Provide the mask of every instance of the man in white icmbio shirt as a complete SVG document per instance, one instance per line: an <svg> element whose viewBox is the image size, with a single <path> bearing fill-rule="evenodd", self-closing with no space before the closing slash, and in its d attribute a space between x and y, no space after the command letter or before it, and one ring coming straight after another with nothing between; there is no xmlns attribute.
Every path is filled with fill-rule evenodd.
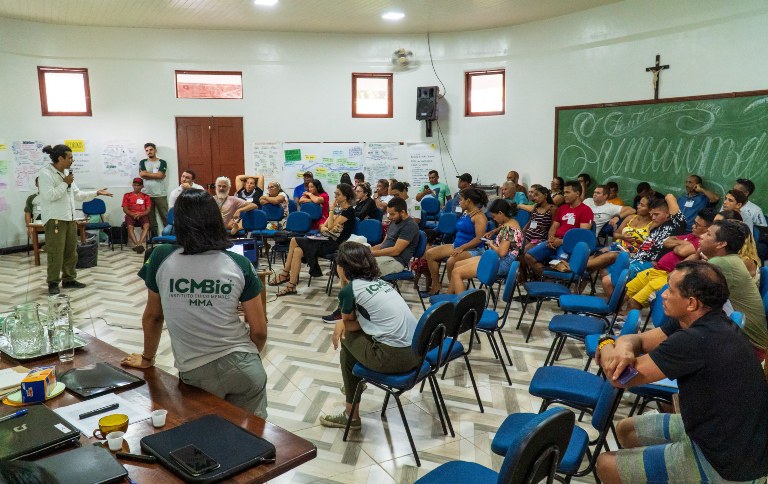
<svg viewBox="0 0 768 484"><path fill-rule="evenodd" d="M168 198L168 204L169 208L173 207L178 196L185 190L192 188L197 189L204 190L204 187L198 184L194 183L196 177L195 173L191 170L186 170L182 172L180 179L180 186L171 191Z"/></svg>

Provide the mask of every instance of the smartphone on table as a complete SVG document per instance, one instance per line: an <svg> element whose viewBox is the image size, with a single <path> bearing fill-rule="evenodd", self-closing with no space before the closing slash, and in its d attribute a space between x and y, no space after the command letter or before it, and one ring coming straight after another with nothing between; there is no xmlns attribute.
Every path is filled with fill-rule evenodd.
<svg viewBox="0 0 768 484"><path fill-rule="evenodd" d="M169 452L169 456L187 472L193 476L200 476L220 467L220 463L206 454L194 445L191 444Z"/></svg>

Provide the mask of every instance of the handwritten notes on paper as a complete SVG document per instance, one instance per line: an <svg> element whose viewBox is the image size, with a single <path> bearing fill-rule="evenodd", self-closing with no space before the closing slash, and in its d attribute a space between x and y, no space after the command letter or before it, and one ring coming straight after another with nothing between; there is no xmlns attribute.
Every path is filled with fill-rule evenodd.
<svg viewBox="0 0 768 484"><path fill-rule="evenodd" d="M260 174L264 176L266 180L279 180L281 176L282 171L281 152L280 154L281 143L277 142L254 142L252 148L252 156L253 164L251 169L246 169L247 174Z"/></svg>

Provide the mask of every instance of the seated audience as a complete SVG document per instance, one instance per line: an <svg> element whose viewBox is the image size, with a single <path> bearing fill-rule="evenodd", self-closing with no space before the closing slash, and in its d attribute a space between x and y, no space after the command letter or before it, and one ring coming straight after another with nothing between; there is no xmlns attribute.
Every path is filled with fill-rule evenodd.
<svg viewBox="0 0 768 484"><path fill-rule="evenodd" d="M358 185L366 183L365 176L362 172L356 172L354 176L354 186L357 187Z"/></svg>
<svg viewBox="0 0 768 484"><path fill-rule="evenodd" d="M732 189L741 191L747 196L747 200L741 208L741 211L744 223L746 223L750 230L753 231L754 226L759 226L764 227L767 225L765 217L762 209L751 201L749 199L755 191L755 185L751 180L743 178L739 178Z"/></svg>
<svg viewBox="0 0 768 484"><path fill-rule="evenodd" d="M446 202L451 200L450 188L446 184L439 181L439 174L435 169L428 172L429 183L423 187L422 191L415 195L416 200L419 201L426 195L432 195L438 198L441 207L444 207Z"/></svg>
<svg viewBox="0 0 768 484"><path fill-rule="evenodd" d="M581 195L582 185L577 181L567 181L564 188L564 196L565 202L556 211L546 240L526 251L525 256L526 264L539 278L543 273L545 264L556 257L563 255L560 249L566 232L574 228L591 229L593 218L592 210L581 201Z"/></svg>
<svg viewBox="0 0 768 484"><path fill-rule="evenodd" d="M228 177L217 177L215 185L216 189L215 200L224 222L225 228L232 234L236 234L241 228L240 213L253 210L257 208L256 203L248 202L237 197L229 195L231 183Z"/></svg>
<svg viewBox="0 0 768 484"><path fill-rule="evenodd" d="M754 282L759 288L760 278L760 271L758 270L761 265L761 259L758 253L757 245L752 233L749 233L743 247L738 254L744 263ZM733 210L725 210L715 215L715 221L722 220L734 220L742 222L741 213Z"/></svg>
<svg viewBox="0 0 768 484"><path fill-rule="evenodd" d="M371 247L371 251L376 260L381 276L384 276L403 271L413 256L419 241L419 230L418 223L409 215L406 201L398 197L393 197L387 205L388 218L390 222L386 237L383 242L375 246Z"/></svg>
<svg viewBox="0 0 768 484"><path fill-rule="evenodd" d="M139 272L148 289L146 306L142 320L144 335L143 353L127 355L120 363L125 366L147 368L153 366L165 321L180 380L189 385L200 388L266 419L267 415L266 375L260 356L267 339L266 315L259 295L263 288L251 262L244 257L227 250L232 244L227 237L217 202L206 192L190 188L177 197L175 208L175 226L178 245L164 244L155 247L150 257ZM245 314L245 324L238 315L239 306Z"/></svg>
<svg viewBox="0 0 768 484"><path fill-rule="evenodd" d="M522 209L531 213L530 218L528 222L523 229L525 248L526 251L544 241L546 241L557 208L554 203L547 188L537 184L533 184L529 196L535 205L518 205L518 209ZM521 263L525 259L521 258Z"/></svg>
<svg viewBox="0 0 768 484"><path fill-rule="evenodd" d="M352 180L348 172L344 172L341 176L339 182L342 183L352 186Z"/></svg>
<svg viewBox="0 0 768 484"><path fill-rule="evenodd" d="M512 170L507 173L506 180L507 182L511 182L515 184L515 192L519 192L526 193L527 189L525 185L519 183L520 176L517 171Z"/></svg>
<svg viewBox="0 0 768 484"><path fill-rule="evenodd" d="M487 250L493 250L498 254L500 263L497 273L498 276L506 276L512 263L518 256L523 247L523 234L518 223L514 218L517 212L517 207L514 203L510 204L504 200L498 199L492 202L488 211L492 214L493 219L499 226L495 238L487 242ZM448 293L459 294L465 290L465 281L477 277L477 270L481 256L479 255L456 263L451 274Z"/></svg>
<svg viewBox="0 0 768 484"><path fill-rule="evenodd" d="M453 244L446 244L434 246L427 251L425 257L428 265L431 281L430 296L439 293L441 288L440 278L438 273L440 261L447 258L446 267L448 278L450 280L454 265L459 261L481 255L484 250L481 240L486 231L487 223L487 218L480 207L485 206L488 202L487 194L483 191L475 188L465 188L459 192L459 205L463 212L456 225L456 232Z"/></svg>
<svg viewBox="0 0 768 484"><path fill-rule="evenodd" d="M557 208L565 202L564 195L565 180L561 177L557 176L551 181L550 190L550 194L554 204Z"/></svg>
<svg viewBox="0 0 768 484"><path fill-rule="evenodd" d="M704 188L702 178L697 175L690 175L685 182L685 187L686 193L678 197L677 202L686 218L687 222L686 232L691 232L696 215L704 208L714 208L720 198L717 194Z"/></svg>
<svg viewBox="0 0 768 484"><path fill-rule="evenodd" d="M517 191L516 192L517 186L513 181L508 181L503 183L501 187L501 198L510 203L514 203L520 205L526 204L528 201L528 197L526 193Z"/></svg>
<svg viewBox="0 0 768 484"><path fill-rule="evenodd" d="M264 205L271 204L280 206L283 210L283 219L278 221L269 221L267 225L267 230L282 230L285 224L285 220L289 212L289 201L288 194L284 192L280 184L275 181L271 181L267 186L267 193L259 198L259 205L263 207Z"/></svg>
<svg viewBox="0 0 768 484"><path fill-rule="evenodd" d="M608 189L609 194L608 195L608 202L615 205L624 206L625 204L622 198L618 195L619 188L618 184L614 181L610 181L605 184Z"/></svg>
<svg viewBox="0 0 768 484"><path fill-rule="evenodd" d="M302 194L297 203L300 205L307 203L314 203L321 206L321 217L317 220L313 221L312 226L313 229L317 229L329 218L329 196L324 189L321 182L316 179L311 179L306 190Z"/></svg>
<svg viewBox="0 0 768 484"><path fill-rule="evenodd" d="M662 256L654 266L641 272L627 284L626 297L629 309L640 309L648 305L649 298L659 290L667 283L668 277L678 263L688 259L694 260L698 258L697 253L701 237L708 229L714 221L715 217L714 211L708 207L699 212L695 219L692 232L688 234L668 237L663 244L665 249L672 249Z"/></svg>
<svg viewBox="0 0 768 484"><path fill-rule="evenodd" d="M699 261L687 261L679 264L669 277L669 290L664 293L664 312L671 319L664 326L639 334L623 336L614 342L607 339L601 340L596 357L609 381L616 387L639 386L666 378L676 379L679 387L680 414L643 414L622 420L616 427L620 450L600 454L597 463L597 476L605 484L652 482L764 482L768 470L768 384L744 334L723 313L723 306L729 297L729 287L722 273L716 266ZM639 373L625 385L620 385L617 378L628 365Z"/></svg>
<svg viewBox="0 0 768 484"><path fill-rule="evenodd" d="M205 190L204 187L194 182L196 175L194 171L187 169L180 174L180 185L169 193L168 200L169 208L173 207L178 196L185 190L192 188L200 190Z"/></svg>
<svg viewBox="0 0 768 484"><path fill-rule="evenodd" d="M376 185L376 191L372 198L373 198L376 204L377 208L386 212L387 204L392 198L389 194L389 180L385 179L379 179Z"/></svg>
<svg viewBox="0 0 768 484"><path fill-rule="evenodd" d="M732 210L736 211L740 213L742 208L747 201L747 197L744 193L739 190L732 189L726 193L723 199L722 210ZM739 214L741 215L743 221L743 215Z"/></svg>
<svg viewBox="0 0 768 484"><path fill-rule="evenodd" d="M323 273L319 267L318 258L335 252L341 243L347 240L354 230L355 222L355 215L351 203L354 198L354 191L350 184L339 184L336 188L333 212L319 228L322 238L295 237L291 239L285 265L282 271L269 282L269 286L277 286L287 283L287 287L277 293L277 297L295 294L303 256L309 266L309 276L314 277L322 277ZM310 184L310 192L314 189L315 179Z"/></svg>
<svg viewBox="0 0 768 484"><path fill-rule="evenodd" d="M400 182L396 181L390 184L390 195L394 198L401 198L406 202L408 209L409 217L418 225L421 220L421 204L408 196L408 192L409 184L405 182ZM385 222L388 226L390 222L388 218Z"/></svg>
<svg viewBox="0 0 768 484"><path fill-rule="evenodd" d="M264 177L261 175L238 175L235 179L235 188L236 192L235 196L244 200L258 205L260 197L264 194Z"/></svg>
<svg viewBox="0 0 768 484"><path fill-rule="evenodd" d="M351 372L357 362L372 370L383 373L402 373L414 369L420 362L411 348L413 338L417 325L417 321L407 304L396 290L391 285L379 279L379 272L376 261L368 247L349 241L340 245L336 259L338 275L344 285L338 296L342 317L336 324L332 337L333 349L340 349L340 363L343 381L342 391L346 399L346 408L338 415L326 415L319 418L323 426L343 429L351 418L350 428L357 430L361 428L358 405L354 415L350 415L359 379Z"/></svg>
<svg viewBox="0 0 768 484"><path fill-rule="evenodd" d="M143 179L139 177L135 177L132 183L133 192L124 194L122 204L122 208L125 215L124 220L127 230L128 239L134 245L133 250L138 253L142 253L145 251L144 244L146 241L150 226L149 215L151 208L151 200L149 195L142 193L143 183ZM140 227L141 231L139 239L137 241L134 227Z"/></svg>
<svg viewBox="0 0 768 484"><path fill-rule="evenodd" d="M637 196L634 198L632 206L633 208L637 208L637 204L639 203L640 199L644 197L648 199L650 204L656 199L660 200L665 198L664 195L653 190L648 182L642 182L637 185L636 190Z"/></svg>
<svg viewBox="0 0 768 484"><path fill-rule="evenodd" d="M308 188L310 182L314 179L312 171L306 171L303 175L303 184L298 185L294 188L293 197L294 201L298 204L303 194Z"/></svg>
<svg viewBox="0 0 768 484"><path fill-rule="evenodd" d="M665 249L664 242L668 237L675 235L681 235L685 233L686 222L685 217L677 204L676 198L672 194L668 194L664 200L655 199L650 204L650 212L653 223L648 237L630 258L629 277L630 282L640 272L651 267L667 252L672 249ZM610 296L613 290L610 275L605 275L601 281L606 295Z"/></svg>
<svg viewBox="0 0 768 484"><path fill-rule="evenodd" d="M460 216L463 210L459 205L461 191L472 186L473 177L468 173L464 173L464 174L457 176L458 191L453 196L446 204L443 210L444 213L454 213Z"/></svg>
<svg viewBox="0 0 768 484"><path fill-rule="evenodd" d="M583 203L589 207L593 213L595 225L595 233L599 235L605 225L609 223L613 228L612 233L615 229L615 226L619 220L627 217L627 216L635 213L635 209L628 207L623 207L608 203L609 192L605 185L597 185L593 192L593 197L584 199Z"/></svg>
<svg viewBox="0 0 768 484"><path fill-rule="evenodd" d="M741 222L730 220L716 221L702 236L699 249L701 256L711 264L717 266L724 275L730 292L730 301L734 310L743 313L745 318L744 332L751 342L755 353L760 360L765 360L766 348L768 341L768 329L766 325L766 315L761 296L744 263L738 255L743 246L748 234L747 226Z"/></svg>
<svg viewBox="0 0 768 484"><path fill-rule="evenodd" d="M370 218L375 218L378 212L378 209L375 202L371 197L372 193L371 186L367 183L363 182L355 186L356 202L354 208L356 217L360 220L364 220Z"/></svg>
<svg viewBox="0 0 768 484"><path fill-rule="evenodd" d="M587 264L587 271L590 272L603 269L614 263L620 251L635 253L649 235L652 223L649 208L648 198L642 197L637 206L637 213L624 219L619 227L613 234L613 243L610 245L601 249L598 253L590 257Z"/></svg>
<svg viewBox="0 0 768 484"><path fill-rule="evenodd" d="M577 176L577 180L582 188L581 198L584 199L590 191L590 186L592 182L591 176L586 173L582 173Z"/></svg>

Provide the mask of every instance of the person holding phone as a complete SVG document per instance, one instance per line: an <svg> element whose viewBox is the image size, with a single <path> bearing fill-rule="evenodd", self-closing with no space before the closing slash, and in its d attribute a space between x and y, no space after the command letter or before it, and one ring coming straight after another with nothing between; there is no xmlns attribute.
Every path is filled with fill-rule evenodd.
<svg viewBox="0 0 768 484"><path fill-rule="evenodd" d="M41 222L45 227L47 251L47 273L48 295L60 294L59 284L60 280L63 288L77 289L87 287L84 283L77 281L76 265L78 260L77 247L77 226L75 201L82 202L90 201L97 196L113 196L106 188L94 191L81 191L74 182L75 177L70 168L74 160L71 148L63 144L53 146L47 145L41 150L50 157L51 163L40 170L38 180L41 203Z"/></svg>
<svg viewBox="0 0 768 484"><path fill-rule="evenodd" d="M671 482L763 481L768 472L768 387L761 366L747 338L724 314L723 308L730 295L725 277L718 267L703 261L685 261L678 264L669 277L669 289L663 293L663 308L670 321L660 327L643 333L623 336L612 342L603 342L596 352L596 358L610 383L619 388L638 386L668 378L677 380L679 390L680 414L645 414L623 419L616 427L621 450L600 454L596 468L599 480L606 484L655 481L663 474ZM633 367L638 373L625 384L618 379L627 367Z"/></svg>
<svg viewBox="0 0 768 484"><path fill-rule="evenodd" d="M431 195L437 197L439 200L441 208L445 206L446 202L451 200L450 189L448 185L439 181L439 173L435 170L431 170L428 174L429 183L424 185L422 191L416 194L415 199L420 202L424 196Z"/></svg>

